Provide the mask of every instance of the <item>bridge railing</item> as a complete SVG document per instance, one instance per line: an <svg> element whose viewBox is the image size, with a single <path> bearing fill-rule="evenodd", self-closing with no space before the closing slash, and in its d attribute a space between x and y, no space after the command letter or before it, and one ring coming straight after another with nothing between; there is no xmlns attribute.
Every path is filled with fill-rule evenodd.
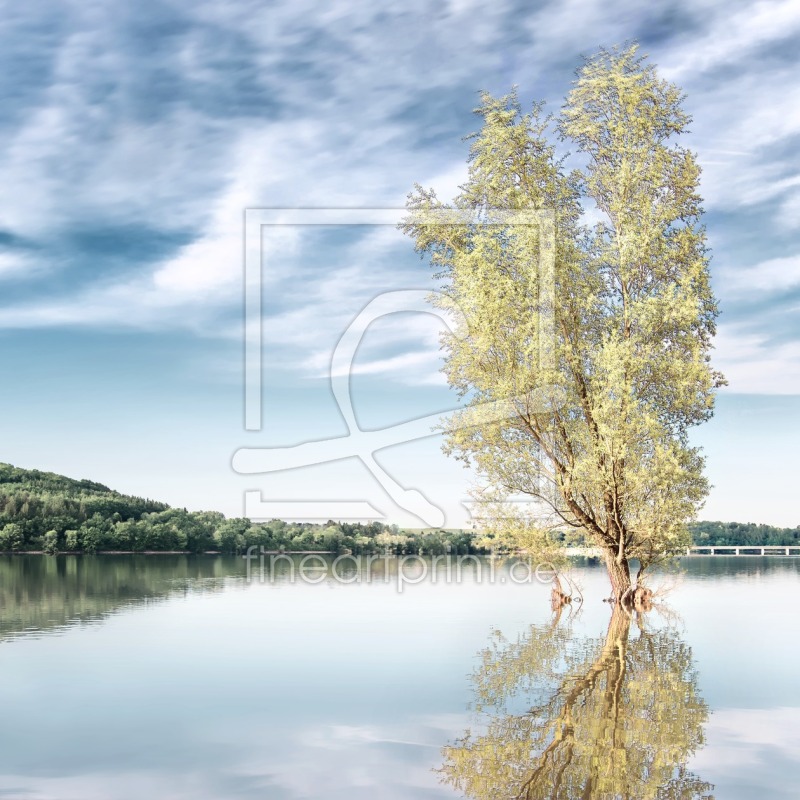
<svg viewBox="0 0 800 800"><path fill-rule="evenodd" d="M765 546L751 545L728 546L713 545L687 547L686 556L701 555L737 555L735 556L761 555L800 556L800 546L769 545Z"/></svg>

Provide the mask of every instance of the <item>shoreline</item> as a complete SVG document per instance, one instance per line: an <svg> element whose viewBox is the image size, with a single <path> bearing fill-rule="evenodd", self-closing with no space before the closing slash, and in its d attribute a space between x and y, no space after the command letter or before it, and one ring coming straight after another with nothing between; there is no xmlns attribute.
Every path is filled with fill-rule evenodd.
<svg viewBox="0 0 800 800"><path fill-rule="evenodd" d="M125 550L99 550L93 553L81 551L59 551L55 553L48 553L42 550L10 551L0 551L0 556L141 556L231 556L245 558L244 553L226 553L216 550L211 550L198 552L186 550L147 550L143 551ZM800 552L784 552L789 549L798 551L798 547L772 546L756 546L714 546L713 549L744 550L766 550L767 552L684 552L674 555L675 560L703 558L719 558L723 557L740 558L800 558ZM300 550L294 551L266 550L260 555L273 556L281 555L290 556L306 556L310 555L347 557L356 555L351 553L338 553L328 550ZM394 558L413 557L427 558L460 557L473 557L490 558L492 553L450 554L419 554L374 553L365 555ZM602 550L590 548L566 548L564 554L568 558L602 559ZM495 557L524 556L524 554L504 554L495 554ZM707 550L713 547L712 546L694 546L692 550L700 549Z"/></svg>

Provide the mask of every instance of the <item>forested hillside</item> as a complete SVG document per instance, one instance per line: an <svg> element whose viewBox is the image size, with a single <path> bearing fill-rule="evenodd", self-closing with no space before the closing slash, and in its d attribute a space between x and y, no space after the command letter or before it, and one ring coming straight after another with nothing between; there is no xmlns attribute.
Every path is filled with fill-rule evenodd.
<svg viewBox="0 0 800 800"><path fill-rule="evenodd" d="M0 463L0 550L46 549L58 540L64 549L80 549L77 541L84 539L90 547L99 530L107 528L116 523L140 519L147 514L162 512L169 508L166 504L147 499L120 494L101 484L87 480L76 480L52 473L20 469L8 464Z"/></svg>
<svg viewBox="0 0 800 800"><path fill-rule="evenodd" d="M395 553L467 553L475 551L471 534L459 531L401 532L398 527L378 523L360 524L328 522L324 524L290 523L278 520L257 525L244 518L227 519L217 511L191 512L148 499L123 495L101 484L85 480L75 480L51 473L16 468L7 464L0 464L0 551L86 552L111 551L181 551L195 553L210 551L236 553L254 545L270 550L324 550L334 552L372 553L389 551Z"/></svg>

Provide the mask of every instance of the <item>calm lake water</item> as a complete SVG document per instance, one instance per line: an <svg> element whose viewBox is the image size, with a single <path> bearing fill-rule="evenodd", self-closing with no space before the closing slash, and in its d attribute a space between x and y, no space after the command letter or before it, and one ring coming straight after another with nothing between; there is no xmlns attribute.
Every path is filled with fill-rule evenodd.
<svg viewBox="0 0 800 800"><path fill-rule="evenodd" d="M409 565L407 584L398 585L397 560L360 570L342 561L336 578L320 558L306 564L305 581L285 561L265 570L264 583L254 561L249 581L242 558L0 556L0 798L51 800L154 798L491 798L797 798L800 794L800 659L798 612L800 559L701 557L683 560L682 571L653 581L672 586L664 608L632 620L610 613L604 569L585 563L573 569L586 597L582 607L555 615L549 609L549 587L525 575L469 563L460 571Z"/></svg>

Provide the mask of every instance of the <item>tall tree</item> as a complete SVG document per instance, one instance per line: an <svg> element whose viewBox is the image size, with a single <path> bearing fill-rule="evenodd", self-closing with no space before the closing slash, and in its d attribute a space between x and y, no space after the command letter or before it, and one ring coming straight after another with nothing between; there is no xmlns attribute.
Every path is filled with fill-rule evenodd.
<svg viewBox="0 0 800 800"><path fill-rule="evenodd" d="M409 214L402 227L414 239L417 250L429 255L442 283L436 304L461 309L468 335L444 335L445 371L451 385L475 408L493 400L508 403L508 419L450 427L445 450L475 467L494 491L535 497L548 506L553 522L578 528L604 552L614 594L620 600L632 590L629 560L638 559L640 571L675 554L689 542L687 525L708 491L702 454L688 442L688 430L712 416L715 389L725 381L708 363L718 310L709 284L709 261L698 186L700 169L693 154L675 142L689 123L680 89L661 79L634 47L602 52L584 63L557 119L544 116L540 104L524 115L515 93L499 99L484 94L478 110L484 125L471 139L468 179L452 206L443 205L434 192L417 186L408 201ZM516 224L507 210L555 212L553 276L534 268L550 238L545 225ZM553 133L572 145L578 167L568 172L565 159L557 157ZM552 327L541 325L552 314Z"/></svg>

